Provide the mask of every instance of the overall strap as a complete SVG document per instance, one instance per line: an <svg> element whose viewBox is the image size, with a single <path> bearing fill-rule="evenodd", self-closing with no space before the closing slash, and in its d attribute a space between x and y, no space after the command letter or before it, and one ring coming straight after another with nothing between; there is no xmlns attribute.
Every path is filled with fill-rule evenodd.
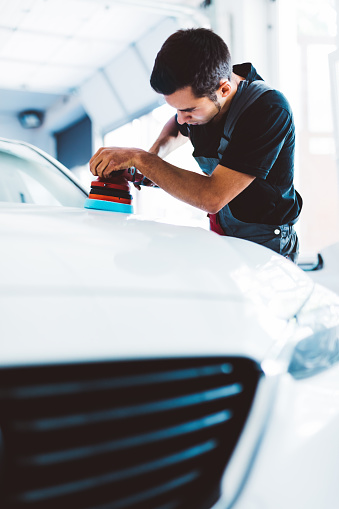
<svg viewBox="0 0 339 509"><path fill-rule="evenodd" d="M246 80L244 80L239 83L237 91L232 101L226 120L223 133L218 150L218 156L221 158L229 142L235 126L238 120L245 110L250 106L263 94L273 89L262 80L257 80L250 83Z"/></svg>

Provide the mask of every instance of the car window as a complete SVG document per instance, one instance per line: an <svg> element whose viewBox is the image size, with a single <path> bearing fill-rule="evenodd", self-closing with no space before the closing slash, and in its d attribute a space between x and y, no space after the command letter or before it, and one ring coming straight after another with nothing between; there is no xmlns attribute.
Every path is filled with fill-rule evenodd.
<svg viewBox="0 0 339 509"><path fill-rule="evenodd" d="M60 170L50 162L38 153L26 146L3 142L0 145L0 202L27 203L42 205L53 205L83 207L86 196L80 188Z"/></svg>

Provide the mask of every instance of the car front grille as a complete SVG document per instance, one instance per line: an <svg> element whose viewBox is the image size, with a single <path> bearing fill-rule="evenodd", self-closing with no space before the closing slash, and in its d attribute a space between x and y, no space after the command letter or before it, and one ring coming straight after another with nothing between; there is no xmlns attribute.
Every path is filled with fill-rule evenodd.
<svg viewBox="0 0 339 509"><path fill-rule="evenodd" d="M3 509L51 509L65 507L75 509L208 509L220 497L220 480L246 420L261 373L259 366L247 358L233 358L178 359L57 365L40 367L8 368L0 370L0 426L2 438L0 504Z"/></svg>

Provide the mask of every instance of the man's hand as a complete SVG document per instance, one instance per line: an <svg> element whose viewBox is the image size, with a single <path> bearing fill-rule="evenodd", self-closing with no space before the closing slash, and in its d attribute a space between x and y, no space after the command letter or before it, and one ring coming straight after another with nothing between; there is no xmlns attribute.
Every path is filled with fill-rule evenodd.
<svg viewBox="0 0 339 509"><path fill-rule="evenodd" d="M143 151L141 149L133 148L109 147L102 147L96 152L90 160L90 170L93 175L103 178L107 178L115 171L126 169L133 166L136 166L136 162L138 154Z"/></svg>

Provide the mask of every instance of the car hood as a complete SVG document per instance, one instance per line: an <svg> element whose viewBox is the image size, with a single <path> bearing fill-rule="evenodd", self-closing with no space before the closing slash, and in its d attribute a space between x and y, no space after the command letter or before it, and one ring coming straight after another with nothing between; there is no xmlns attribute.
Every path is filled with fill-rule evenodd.
<svg viewBox="0 0 339 509"><path fill-rule="evenodd" d="M243 240L222 237L201 228L177 226L147 220L131 215L83 209L4 204L0 208L1 261L0 268L1 292L1 364L6 365L28 363L77 361L113 358L131 358L188 355L246 355L261 360L283 333L289 319L297 314L314 289L312 281L293 264L270 250Z"/></svg>

